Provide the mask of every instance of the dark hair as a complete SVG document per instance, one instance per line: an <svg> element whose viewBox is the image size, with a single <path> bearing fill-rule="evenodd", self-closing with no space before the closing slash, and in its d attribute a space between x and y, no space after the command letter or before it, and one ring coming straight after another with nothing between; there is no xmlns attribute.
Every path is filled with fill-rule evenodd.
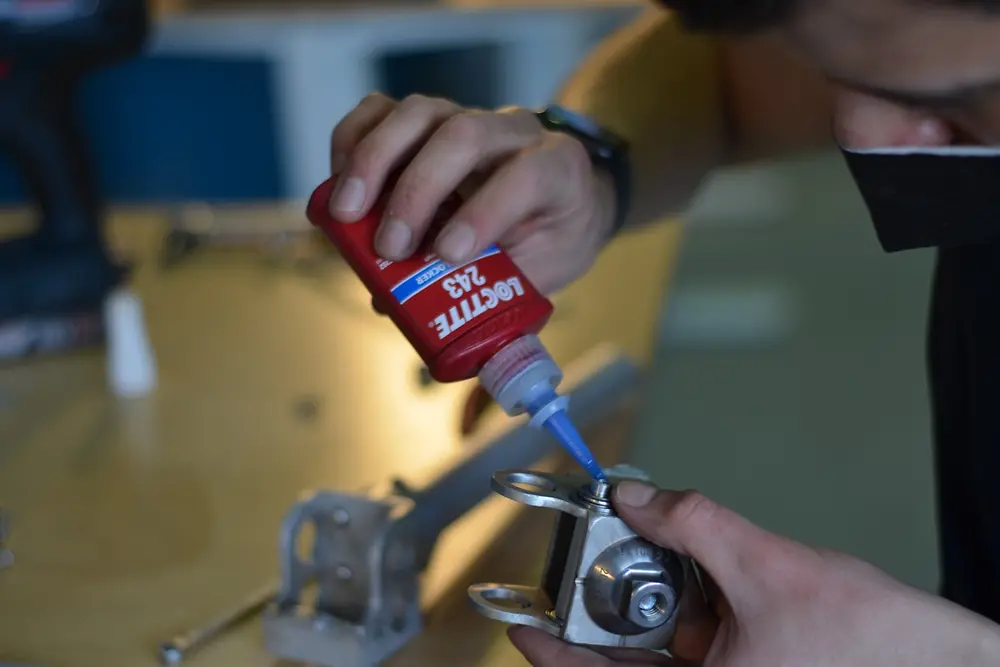
<svg viewBox="0 0 1000 667"><path fill-rule="evenodd" d="M748 33L773 27L789 19L802 0L664 0L663 4L674 11L684 26L691 30L717 32Z"/></svg>
<svg viewBox="0 0 1000 667"><path fill-rule="evenodd" d="M790 19L802 3L811 0L662 0L663 4L675 11L684 26L691 30L709 32L732 33L750 33L774 27ZM949 5L965 7L981 11L1000 12L1000 0L914 0L923 4Z"/></svg>

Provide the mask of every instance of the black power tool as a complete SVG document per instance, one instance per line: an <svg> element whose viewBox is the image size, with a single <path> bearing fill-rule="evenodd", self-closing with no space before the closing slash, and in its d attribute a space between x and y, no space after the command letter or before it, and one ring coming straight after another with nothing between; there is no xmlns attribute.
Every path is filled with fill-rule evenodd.
<svg viewBox="0 0 1000 667"><path fill-rule="evenodd" d="M39 214L37 229L22 237L0 239L0 358L69 346L100 327L87 319L99 318L100 306L107 293L123 280L124 270L113 262L103 238L103 206L96 175L76 111L77 91L83 78L96 69L124 60L141 52L149 32L149 18L145 0L0 0L0 150L10 155Z"/></svg>

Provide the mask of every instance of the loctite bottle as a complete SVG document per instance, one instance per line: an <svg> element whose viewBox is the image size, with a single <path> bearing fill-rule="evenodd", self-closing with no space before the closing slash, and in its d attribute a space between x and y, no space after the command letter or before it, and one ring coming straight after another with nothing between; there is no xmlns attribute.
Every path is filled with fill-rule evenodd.
<svg viewBox="0 0 1000 667"><path fill-rule="evenodd" d="M323 182L312 194L307 209L307 218L328 237L370 292L377 308L390 318L411 343L437 382L454 382L478 377L481 384L510 416L529 412L532 425L549 429L594 478L604 479L603 473L567 416L568 398L555 393L563 374L537 336L552 314L554 305L530 283L504 250L492 245L464 264L450 265L436 256L431 247L437 231L457 208L456 197L442 205L423 243L409 259L393 262L379 257L373 245L385 204L380 200L362 220L345 224L333 219L328 207L335 185L335 178Z"/></svg>

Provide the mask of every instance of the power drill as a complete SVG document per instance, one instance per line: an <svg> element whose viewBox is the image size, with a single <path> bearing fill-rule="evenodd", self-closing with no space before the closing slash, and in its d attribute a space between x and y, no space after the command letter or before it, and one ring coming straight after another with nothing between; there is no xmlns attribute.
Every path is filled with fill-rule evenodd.
<svg viewBox="0 0 1000 667"><path fill-rule="evenodd" d="M0 332L5 323L98 310L105 295L122 280L125 271L112 260L102 235L103 206L96 175L75 108L80 82L87 74L140 53L149 34L149 18L145 0L0 0L0 155L9 154L39 215L37 228L27 235L0 240Z"/></svg>

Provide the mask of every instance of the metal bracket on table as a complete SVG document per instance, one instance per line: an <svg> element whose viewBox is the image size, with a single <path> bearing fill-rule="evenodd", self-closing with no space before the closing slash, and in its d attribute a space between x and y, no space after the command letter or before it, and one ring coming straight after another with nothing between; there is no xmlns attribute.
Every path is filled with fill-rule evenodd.
<svg viewBox="0 0 1000 667"><path fill-rule="evenodd" d="M170 213L170 226L161 249L160 262L166 268L172 267L202 247L213 246L258 246L275 253L293 244L296 240L311 237L316 231L301 214L294 216L275 215L272 211L255 212L250 209L229 211L224 207L205 204L179 207Z"/></svg>
<svg viewBox="0 0 1000 667"><path fill-rule="evenodd" d="M280 658L328 667L372 667L398 651L422 630L419 577L426 568L438 537L446 528L491 495L487 481L497 469L533 465L555 451L557 446L547 434L520 421L453 467L427 487L416 491L397 479L388 490L363 495L319 490L292 507L282 526L279 545L282 579L279 594L264 616L264 640L267 651ZM638 386L639 369L612 348L600 348L567 369L565 384L570 398L570 415L585 432L615 414ZM304 559L296 546L311 526L312 552Z"/></svg>
<svg viewBox="0 0 1000 667"><path fill-rule="evenodd" d="M595 646L661 650L667 648L675 632L680 602L686 588L698 585L692 561L640 538L615 514L610 502L612 485L624 479L648 479L640 470L623 466L606 471L610 482L590 482L588 477L574 475L560 476L531 471L507 470L493 476L493 489L500 495L529 506L559 510L544 573L539 587L490 583L471 586L468 592L473 605L484 616L501 622L538 628L570 643Z"/></svg>

